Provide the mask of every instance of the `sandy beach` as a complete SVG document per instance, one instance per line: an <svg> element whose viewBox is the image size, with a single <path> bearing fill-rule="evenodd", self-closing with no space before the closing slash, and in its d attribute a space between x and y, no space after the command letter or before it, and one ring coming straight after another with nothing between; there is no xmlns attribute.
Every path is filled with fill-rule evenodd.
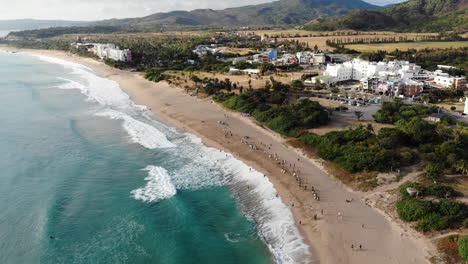
<svg viewBox="0 0 468 264"><path fill-rule="evenodd" d="M314 263L367 263L371 264L402 263L428 263L429 252L433 250L432 246L423 235L403 228L387 216L364 201L365 193L352 192L328 175L318 162L305 158L301 152L287 145L284 138L263 128L250 119L238 113L227 111L209 98L203 99L188 95L183 89L172 87L165 83L154 83L146 80L138 73L115 69L93 59L74 56L58 51L23 50L27 52L48 56L83 64L93 69L102 76L117 82L132 98L137 103L146 105L157 117L172 126L200 137L206 145L221 149L232 154L237 158L269 177L282 199L291 209L305 242L310 245ZM298 170L298 181L291 173L283 173L281 169ZM321 201L314 199L313 188ZM218 121L223 121L228 125L220 125Z"/></svg>

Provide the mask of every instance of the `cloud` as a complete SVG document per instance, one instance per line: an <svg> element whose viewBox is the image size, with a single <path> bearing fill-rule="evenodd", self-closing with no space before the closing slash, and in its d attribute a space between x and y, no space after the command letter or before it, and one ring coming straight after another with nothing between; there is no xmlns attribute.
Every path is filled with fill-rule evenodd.
<svg viewBox="0 0 468 264"><path fill-rule="evenodd" d="M96 20L114 18L138 17L160 12L166 12L176 10L190 10L203 8L220 9L269 2L273 0L12 0L0 0L0 6L3 11L0 19L17 19L24 18L47 19L80 20ZM366 0L370 3L382 5L398 2L402 2L404 0Z"/></svg>

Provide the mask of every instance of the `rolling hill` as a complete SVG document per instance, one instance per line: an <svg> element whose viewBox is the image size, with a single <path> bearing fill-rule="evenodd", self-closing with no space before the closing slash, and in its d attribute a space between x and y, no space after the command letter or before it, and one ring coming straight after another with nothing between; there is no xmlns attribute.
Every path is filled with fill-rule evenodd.
<svg viewBox="0 0 468 264"><path fill-rule="evenodd" d="M375 10L379 7L360 0L280 0L274 2L221 10L201 9L190 11L176 11L165 13L158 13L139 18L117 19L104 20L95 22L88 25L76 27L64 27L39 30L33 30L11 33L11 35L30 38L41 38L74 33L100 33L123 32L146 32L159 31L163 29L209 28L252 26L270 26L293 25L301 25L313 19L341 16L358 9Z"/></svg>
<svg viewBox="0 0 468 264"><path fill-rule="evenodd" d="M372 30L412 31L417 32L439 32L451 30L467 32L468 28L468 0L413 0L388 7L377 11L373 10L358 10L344 16L337 18L322 19L306 24L306 28L310 30L342 30L347 29L367 31Z"/></svg>
<svg viewBox="0 0 468 264"><path fill-rule="evenodd" d="M148 28L166 25L199 26L201 25L208 26L243 26L303 24L311 20L316 18L338 16L347 14L354 10L361 9L374 10L379 8L361 0L280 0L275 2L220 10L202 9L190 11L175 11L167 13L159 13L140 18L107 20L98 23L98 25L113 26L128 26L142 28Z"/></svg>

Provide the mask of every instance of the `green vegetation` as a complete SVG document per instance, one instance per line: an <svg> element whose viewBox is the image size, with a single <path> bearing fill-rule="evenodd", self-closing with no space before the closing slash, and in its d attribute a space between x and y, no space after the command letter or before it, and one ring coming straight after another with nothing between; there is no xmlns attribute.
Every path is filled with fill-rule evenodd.
<svg viewBox="0 0 468 264"><path fill-rule="evenodd" d="M384 103L382 109L378 111L375 117L377 121L396 124L394 128L382 128L378 134L374 133L372 127L329 132L323 136L319 136L312 133L302 136L301 141L308 145L314 146L319 156L327 160L333 161L348 172L373 171L386 171L410 165L422 160L426 163L425 174L430 180L439 180L445 172L455 173L464 171L468 166L468 153L463 150L468 149L468 133L462 130L446 127L444 122L433 124L426 121L420 117L434 112L435 108L418 105L408 106L402 104L398 99L393 102Z"/></svg>
<svg viewBox="0 0 468 264"><path fill-rule="evenodd" d="M418 161L418 156L416 152L405 146L399 137L401 132L399 130L391 128L383 128L380 135L376 136L369 128L360 127L360 128L343 131L336 131L330 132L323 136L320 136L310 133L300 138L302 142L315 147L319 156L323 158L334 162L344 169L349 172L372 171L376 170L381 171L385 171L409 165Z"/></svg>
<svg viewBox="0 0 468 264"><path fill-rule="evenodd" d="M462 257L463 260L468 261L468 237L464 237L458 240L459 253L460 257Z"/></svg>
<svg viewBox="0 0 468 264"><path fill-rule="evenodd" d="M439 202L428 201L413 199L402 199L397 204L397 212L400 218L408 222L417 221L416 230L424 232L447 229L451 226L459 225L468 215L468 208L465 204L451 201L443 200Z"/></svg>
<svg viewBox="0 0 468 264"><path fill-rule="evenodd" d="M164 70L165 69L157 68L152 68L145 71L144 78L154 82L157 82L168 79L170 77L167 75L163 74Z"/></svg>
<svg viewBox="0 0 468 264"><path fill-rule="evenodd" d="M468 20L467 16L468 8L464 0L413 0L395 5L376 11L358 10L337 19L321 19L318 23L307 25L305 28L309 30L321 30L328 31L348 29L367 31L373 31L377 30L388 31L427 32L440 32L449 30L452 31L457 30L464 31L468 26Z"/></svg>
<svg viewBox="0 0 468 264"><path fill-rule="evenodd" d="M381 110L378 110L374 116L376 122L382 123L393 124L401 120L408 120L414 117L419 116L426 116L436 112L437 111L437 107L429 107L421 105L405 105L399 100L395 100L392 102L383 102Z"/></svg>
<svg viewBox="0 0 468 264"><path fill-rule="evenodd" d="M402 185L400 188L400 194L402 194L404 198L409 198L410 196L407 191L407 188L410 187L415 189L419 191L418 197L431 196L439 198L451 198L456 197L462 195L456 191L451 187L446 185L435 184L427 186L421 184L416 182L412 182Z"/></svg>
<svg viewBox="0 0 468 264"><path fill-rule="evenodd" d="M277 82L272 79L272 84L266 85L266 88L254 90L249 89L241 94L231 94L221 93L216 95L213 99L218 102L222 102L226 108L249 114L253 116L256 120L263 123L271 129L283 135L297 137L304 133L304 129L314 128L328 123L328 115L320 104L316 102L308 100L301 100L296 104L288 104L288 97L290 86Z"/></svg>

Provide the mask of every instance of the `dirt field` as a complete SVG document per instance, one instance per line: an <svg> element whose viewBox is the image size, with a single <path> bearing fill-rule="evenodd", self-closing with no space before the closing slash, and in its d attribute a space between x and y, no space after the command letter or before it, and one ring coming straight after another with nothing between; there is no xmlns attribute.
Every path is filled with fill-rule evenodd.
<svg viewBox="0 0 468 264"><path fill-rule="evenodd" d="M254 30L252 31L238 31L241 33L253 33L260 36L267 35L271 37L276 36L280 37L280 39L297 40L301 42L308 43L310 47L317 45L319 49L326 50L333 49L326 45L326 40L351 39L357 38L372 39L405 36L409 39L418 40L418 37L431 35L430 36L438 35L435 33L406 33L384 32L367 32L345 31L317 31L295 30Z"/></svg>
<svg viewBox="0 0 468 264"><path fill-rule="evenodd" d="M220 49L230 53L237 53L241 55L244 55L249 53L250 52L256 52L255 50L246 48L234 48L224 47L220 47Z"/></svg>
<svg viewBox="0 0 468 264"><path fill-rule="evenodd" d="M95 37L102 38L126 38L130 39L135 38L141 38L148 39L167 36L200 36L213 35L213 32L201 31L169 31L165 32L158 32L140 33L142 32L136 33L117 33L103 34L99 33L91 34L67 34L60 37L67 38L76 39L79 37L84 38L82 37L97 38Z"/></svg>
<svg viewBox="0 0 468 264"><path fill-rule="evenodd" d="M346 45L347 48L352 49L363 52L369 52L381 50L392 51L396 49L403 50L414 49L437 48L449 48L468 47L468 41L461 41L457 42L425 42L403 43L397 43L375 44L366 44Z"/></svg>
<svg viewBox="0 0 468 264"><path fill-rule="evenodd" d="M422 36L429 35L433 35L433 33L400 33L398 34L394 33L388 34L377 34L373 35L371 34L361 35L339 36L334 36L332 35L328 36L306 37L282 38L279 39L295 40L299 40L299 42L308 43L311 48L317 45L319 49L326 50L331 50L334 49L326 45L326 40L336 40L359 39L374 40L391 37L395 37L404 36L411 40L416 40Z"/></svg>
<svg viewBox="0 0 468 264"><path fill-rule="evenodd" d="M257 89L265 87L265 82L270 80L270 77L273 77L276 81L280 81L284 83L289 83L293 80L300 79L303 73L299 72L287 73L282 73L262 76L252 75L250 76L245 74L243 75L232 75L217 73L197 72L192 73L201 78L206 78L204 77L212 78L216 78L220 80L230 79L232 83L236 83L239 87L242 86L245 88L249 88L249 80L251 80L251 84L253 89ZM176 81L176 83L179 83L182 87L186 85L193 85L193 83L188 80L190 73L186 72L182 75L182 72L168 72L174 76L179 76L180 80ZM187 82L184 81L187 80Z"/></svg>

